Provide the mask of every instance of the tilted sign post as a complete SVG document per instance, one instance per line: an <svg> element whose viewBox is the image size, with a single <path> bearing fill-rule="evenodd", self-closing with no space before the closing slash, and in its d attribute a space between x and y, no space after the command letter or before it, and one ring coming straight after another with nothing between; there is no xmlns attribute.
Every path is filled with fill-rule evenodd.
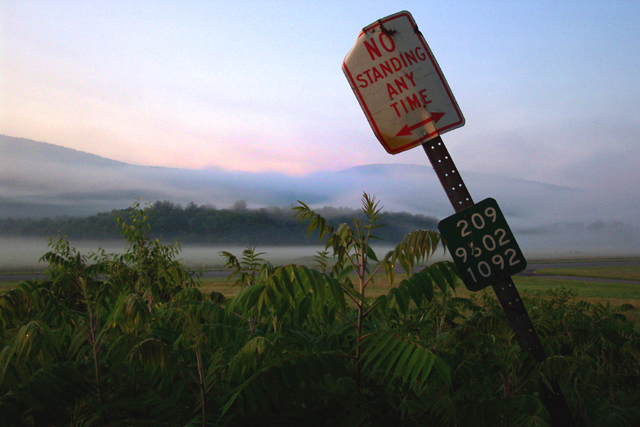
<svg viewBox="0 0 640 427"><path fill-rule="evenodd" d="M439 227L464 283L472 291L492 286L521 346L539 363L546 358L540 341L511 276L525 269L526 261L495 200L489 198L475 205L441 138L441 134L464 125L465 120L437 62L409 12L403 11L379 20L361 30L355 45L345 58L342 68L376 136L388 153L394 154L422 145L456 213L440 222ZM543 390L542 398L554 425L569 426L574 423L558 384L552 383L553 392L541 382Z"/></svg>

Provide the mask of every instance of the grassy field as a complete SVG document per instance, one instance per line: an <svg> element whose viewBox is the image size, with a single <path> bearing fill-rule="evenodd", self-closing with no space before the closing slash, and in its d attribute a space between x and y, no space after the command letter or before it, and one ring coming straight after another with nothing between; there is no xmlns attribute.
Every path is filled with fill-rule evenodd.
<svg viewBox="0 0 640 427"><path fill-rule="evenodd" d="M585 281L581 280L546 277L543 275L588 277L592 278L609 279L640 280L640 266L571 267L568 263L566 267L536 270L537 275L529 276L514 276L514 282L521 293L532 293L561 288L570 289L577 298L583 299L593 302L610 302L613 306L628 302L640 308L640 285L621 283L608 283L604 281ZM235 295L240 288L233 286L231 281L219 278L201 279L201 289L205 292L217 291L228 297ZM381 276L367 291L368 296L374 297L388 292L389 287L385 279ZM20 282L10 281L0 282L0 290L9 289L16 286ZM472 293L461 285L457 293L462 296L467 296ZM403 279L404 275L398 275L397 282ZM480 292L491 292L490 288Z"/></svg>
<svg viewBox="0 0 640 427"><path fill-rule="evenodd" d="M595 304L610 304L613 308L625 304L631 304L636 310L625 312L626 317L640 328L640 284L614 283L607 283L606 279L640 280L640 266L573 267L568 267L547 269L535 271L540 275L524 276L514 276L513 280L521 294L525 295L529 293L533 294L561 288L570 291L576 298ZM217 278L200 279L201 284L200 289L207 294L215 290L229 298L235 295L240 288L233 285L233 281ZM367 297L375 297L389 292L389 286L385 278L381 277L367 288ZM456 292L459 296L468 297L474 294L479 298L484 293L493 294L491 287L475 293L467 290L461 283ZM542 274L558 276L588 277L603 279L599 281L546 277ZM16 286L19 282L11 281L9 282L0 282L0 293ZM396 279L396 284L406 277L399 274Z"/></svg>
<svg viewBox="0 0 640 427"><path fill-rule="evenodd" d="M534 275L535 276L515 276L513 280L522 295L531 294L553 290L563 289L571 292L576 298L594 304L612 305L610 307L617 307L623 304L631 304L636 309L625 312L626 317L638 328L640 328L640 284L612 283L598 281L554 278ZM606 267L565 268L540 270L546 274L614 279L640 280L640 266L627 267L621 266L608 266ZM240 288L232 286L232 282L222 279L202 279L201 291L208 293L214 290L223 294L228 298L236 294ZM387 281L382 277L367 289L367 297L373 297L386 293L390 290ZM461 284L456 293L463 297L468 297L472 294L479 298L485 293L494 294L490 287L475 293L468 290ZM398 275L397 282L403 279L405 275Z"/></svg>
<svg viewBox="0 0 640 427"><path fill-rule="evenodd" d="M536 274L547 275L572 276L598 278L602 278L640 281L640 266L605 266L583 267L573 267L569 266L560 268L553 268L536 270Z"/></svg>
<svg viewBox="0 0 640 427"><path fill-rule="evenodd" d="M636 284L618 283L613 283L604 281L597 281L548 277L526 276L514 276L514 282L518 288L522 293L544 291L561 287L573 290L578 298L592 298L618 300L638 300L640 303L640 285ZM599 277L605 279L608 277Z"/></svg>
<svg viewBox="0 0 640 427"><path fill-rule="evenodd" d="M514 282L521 293L534 293L563 287L572 290L578 298L597 300L626 301L634 301L640 304L640 285L621 283L610 283L604 281L588 281L548 277L536 275L532 276L514 276ZM588 277L606 279L640 280L640 266L607 266L605 267L573 267L537 270L537 273L564 276ZM223 279L202 279L202 291L209 292L214 289L228 297L234 295L239 288L232 286L230 282ZM389 287L385 279L381 277L375 284L368 289L368 295L374 297L387 292ZM472 293L461 286L457 292L464 297ZM397 283L406 277L398 274Z"/></svg>

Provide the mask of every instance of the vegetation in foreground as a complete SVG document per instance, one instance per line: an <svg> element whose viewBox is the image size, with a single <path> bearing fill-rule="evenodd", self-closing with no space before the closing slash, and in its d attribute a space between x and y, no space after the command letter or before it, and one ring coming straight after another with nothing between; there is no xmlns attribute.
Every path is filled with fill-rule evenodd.
<svg viewBox="0 0 640 427"><path fill-rule="evenodd" d="M442 243L434 231L414 231L381 259L370 247L383 217L374 198L363 196L364 219L336 227L301 203L295 214L326 242L327 251L319 254L316 269L295 265L275 266L263 261L254 248L248 248L239 258L230 253L223 254L240 291L228 300L215 291L204 295L196 286L196 276L176 260L180 248L151 239L147 210L134 206L130 220L120 222L130 248L121 256L102 252L80 255L65 239L53 243L43 258L49 263L46 280L26 282L0 296L0 425L136 426L217 425L446 425L547 425L548 416L540 401L537 387L540 379L557 378L579 425L640 425L640 337L623 314L628 306L615 308L573 300L565 291L549 291L546 295L526 297L529 312L550 358L538 365L520 350L500 307L489 296L477 301L455 295L457 281L453 265L442 261L414 274L413 265L427 260ZM402 265L409 277L375 298L367 297L373 279L380 270L394 283L394 264Z"/></svg>

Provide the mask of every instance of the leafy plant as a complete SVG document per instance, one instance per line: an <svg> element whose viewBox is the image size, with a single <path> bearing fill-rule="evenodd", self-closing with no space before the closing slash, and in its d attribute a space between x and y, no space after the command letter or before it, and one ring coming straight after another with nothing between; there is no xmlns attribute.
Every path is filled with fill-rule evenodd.
<svg viewBox="0 0 640 427"><path fill-rule="evenodd" d="M233 271L230 277L236 278L235 285L243 286L250 286L255 283L259 275L264 278L273 272L273 266L260 257L263 253L256 253L255 247L249 246L242 253L242 258L239 259L229 252L225 251L219 252L225 261L224 267Z"/></svg>
<svg viewBox="0 0 640 427"><path fill-rule="evenodd" d="M343 222L336 228L302 202L295 208L298 219L309 222L308 233L318 232L320 240L326 237L326 248L331 249L336 262L328 275L339 281L343 291L357 309L353 316L337 312L353 326L354 330L352 357L354 362L354 379L357 392L364 395L363 370L369 364L373 373L378 373L377 368L385 366L383 377L410 379L413 384L420 385L427 379L432 365L437 364L440 377L447 383L449 374L447 366L427 348L407 340L401 345L390 345L391 339L399 336L390 331L386 334L379 334L382 324L375 322L366 322L368 318L381 303L387 307L393 301L405 314L410 300L418 306L425 300L430 300L433 295L433 275L428 271L440 271L437 266L435 270L426 270L420 275L392 290L389 296L373 301L366 299L366 288L373 283L381 269L386 269L391 286L395 276L395 266L398 262L410 275L417 261L427 261L440 242L439 234L432 231L414 232L408 236L380 261L372 246L372 241L380 239L374 232L384 225L380 222L384 215L377 199L365 193L362 197L362 212L365 222L354 218L351 226ZM443 286L443 292L448 285L453 289L456 280L447 265L441 264L447 275L438 275L438 284ZM326 269L326 252L319 253L322 268ZM352 283L350 275L353 271L356 277L356 284ZM377 356L376 363L371 364L373 355Z"/></svg>

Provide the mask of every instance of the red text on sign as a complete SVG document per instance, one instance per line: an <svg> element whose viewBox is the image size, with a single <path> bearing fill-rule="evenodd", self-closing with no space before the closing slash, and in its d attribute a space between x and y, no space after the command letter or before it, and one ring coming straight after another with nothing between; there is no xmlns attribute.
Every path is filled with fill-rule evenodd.
<svg viewBox="0 0 640 427"><path fill-rule="evenodd" d="M360 88L365 88L371 84L378 82L378 81L396 73L409 66L427 59L426 53L422 47L419 46L407 52L400 52L399 54L364 71L360 74L356 75L356 79Z"/></svg>
<svg viewBox="0 0 640 427"><path fill-rule="evenodd" d="M413 72L406 74L399 79L401 80L395 79L393 83L387 83L387 88L390 100L394 98L392 97L401 93L405 90L409 90L408 84L409 80L415 88L416 84L413 77ZM405 76L408 79L405 82Z"/></svg>
<svg viewBox="0 0 640 427"><path fill-rule="evenodd" d="M376 43L375 39L373 38L364 42L365 47L371 58L371 60L375 60L376 56L381 57L382 55L379 48ZM392 38L387 36L381 32L378 37L380 44L386 52L391 52L395 50L395 43Z"/></svg>
<svg viewBox="0 0 640 427"><path fill-rule="evenodd" d="M391 104L391 107L394 109L397 116L400 117L404 114L419 108L423 107L432 102L431 100L428 100L426 90L422 89L416 95L415 93L411 96L407 96L406 98L399 101ZM420 98L417 96L420 95Z"/></svg>

